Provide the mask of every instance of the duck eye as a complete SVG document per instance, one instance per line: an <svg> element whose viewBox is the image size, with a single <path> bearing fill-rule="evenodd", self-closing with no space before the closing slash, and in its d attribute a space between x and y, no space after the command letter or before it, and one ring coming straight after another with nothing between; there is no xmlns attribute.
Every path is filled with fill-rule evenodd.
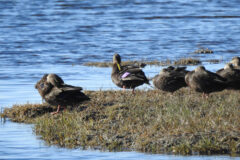
<svg viewBox="0 0 240 160"><path fill-rule="evenodd" d="M40 86L42 88L44 88L44 83L41 83Z"/></svg>

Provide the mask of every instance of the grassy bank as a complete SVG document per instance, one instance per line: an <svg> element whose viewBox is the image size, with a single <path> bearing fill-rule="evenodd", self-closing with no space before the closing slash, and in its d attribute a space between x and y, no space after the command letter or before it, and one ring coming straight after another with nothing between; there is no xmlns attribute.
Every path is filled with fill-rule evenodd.
<svg viewBox="0 0 240 160"><path fill-rule="evenodd" d="M14 121L21 122L32 123L36 124L34 130L36 134L41 136L48 144L58 145L62 147L75 148L81 147L84 148L94 148L113 151L132 150L145 152L160 153L191 154L240 154L240 103L239 92L231 91L225 91L217 93L213 93L208 99L203 99L199 93L191 92L185 88L171 94L155 90L144 91L139 89L134 96L130 91L89 91L84 92L91 97L91 101L87 102L72 110L68 109L59 114L53 116L49 113L54 109L46 105L34 105L28 104L24 105L14 106L10 109L5 109L3 115L8 117Z"/></svg>

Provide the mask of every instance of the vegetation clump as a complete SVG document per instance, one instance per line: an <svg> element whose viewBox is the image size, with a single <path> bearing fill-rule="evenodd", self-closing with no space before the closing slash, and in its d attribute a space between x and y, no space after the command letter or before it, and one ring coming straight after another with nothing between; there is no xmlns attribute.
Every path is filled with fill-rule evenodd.
<svg viewBox="0 0 240 160"><path fill-rule="evenodd" d="M180 59L178 60L173 62L174 65L196 65L201 64L201 61L197 59L189 58L182 58L184 59Z"/></svg>
<svg viewBox="0 0 240 160"><path fill-rule="evenodd" d="M83 64L86 66L90 66L101 67L112 67L113 65L113 63L111 62L88 62ZM121 62L122 64L123 65L137 65L135 66L143 67L147 64L149 64L148 62L138 61L125 61Z"/></svg>
<svg viewBox="0 0 240 160"><path fill-rule="evenodd" d="M12 121L17 122L21 122L30 123L32 122L34 118L38 117L46 113L52 112L54 108L47 104L26 104L24 105L14 105L10 108L5 108L3 114L2 112L2 117L7 117L11 118Z"/></svg>
<svg viewBox="0 0 240 160"><path fill-rule="evenodd" d="M184 88L171 94L156 90L137 90L134 96L130 91L89 91L85 92L92 100L80 105L72 110L67 110L55 115L51 115L48 110L45 109L46 105L34 105L30 104L15 106L4 111L5 115L14 121L25 122L31 122L35 124L34 131L38 135L49 144L58 145L62 147L75 148L93 148L112 151L133 150L145 152L158 153L193 154L240 154L240 130L239 126L240 118L240 101L238 92L226 90L221 92L211 94L209 98L204 100L199 93L191 93L188 89Z"/></svg>
<svg viewBox="0 0 240 160"><path fill-rule="evenodd" d="M210 59L205 61L208 62L211 64L217 64L222 62L224 60L220 59Z"/></svg>
<svg viewBox="0 0 240 160"><path fill-rule="evenodd" d="M158 61L123 61L122 63L123 67L125 65L135 65L140 67L144 67L146 65L150 65L150 66L154 65L158 66L162 66L175 65L173 66L182 65L196 65L201 64L201 61L199 59L189 58L184 58L177 60L173 61L175 60ZM84 64L86 66L105 67L112 67L112 62L89 62Z"/></svg>
<svg viewBox="0 0 240 160"><path fill-rule="evenodd" d="M213 50L206 48L202 48L204 47L201 48L194 51L195 54L213 54Z"/></svg>

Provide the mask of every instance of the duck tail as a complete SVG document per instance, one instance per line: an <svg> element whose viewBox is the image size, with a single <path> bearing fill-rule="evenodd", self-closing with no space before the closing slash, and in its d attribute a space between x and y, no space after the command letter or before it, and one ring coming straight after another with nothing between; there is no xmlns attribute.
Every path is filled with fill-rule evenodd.
<svg viewBox="0 0 240 160"><path fill-rule="evenodd" d="M154 89L154 86L151 86L153 85L149 83L149 80L148 83L145 84L150 85L148 86Z"/></svg>
<svg viewBox="0 0 240 160"><path fill-rule="evenodd" d="M147 77L148 81L152 81L155 77L148 77L148 79Z"/></svg>
<svg viewBox="0 0 240 160"><path fill-rule="evenodd" d="M150 86L152 88L154 88L150 82L151 81L155 78L153 77L149 78L148 76L146 84Z"/></svg>

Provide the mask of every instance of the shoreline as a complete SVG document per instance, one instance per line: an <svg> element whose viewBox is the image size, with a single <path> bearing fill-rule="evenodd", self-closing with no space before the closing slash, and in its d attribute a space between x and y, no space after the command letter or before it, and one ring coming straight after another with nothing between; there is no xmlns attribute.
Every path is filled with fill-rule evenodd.
<svg viewBox="0 0 240 160"><path fill-rule="evenodd" d="M123 61L122 64L123 65L134 65L142 67L141 66L141 65L146 66L144 65L155 66L171 66L169 65L176 66L193 66L202 64L204 62L215 64L217 64L223 62L223 60L219 59L211 59L203 61L202 62L199 58L195 58L189 57L187 58L183 58L175 60L170 60L160 61L156 60L152 61L143 61L145 60L137 61L130 61L132 60L127 61ZM103 68L112 67L112 62L86 62L88 63L84 63L83 66L86 66L93 67L91 66Z"/></svg>
<svg viewBox="0 0 240 160"><path fill-rule="evenodd" d="M15 105L11 108L6 108L1 117L6 117L15 122L30 123L34 123L34 132L50 145L57 145L61 147L72 148L96 148L101 150L118 151L136 151L154 153L164 153L188 155L195 154L223 154L236 155L240 154L240 131L239 126L240 116L239 107L240 101L237 91L224 91L211 94L208 99L203 99L200 93L190 92L186 87L172 94L156 90L136 90L136 95L132 95L130 91L116 91L112 90L106 91L85 91L85 94L90 95L91 101L82 103L78 107L74 108L69 107L67 110L53 116L49 113L56 109L45 104L37 104Z"/></svg>

